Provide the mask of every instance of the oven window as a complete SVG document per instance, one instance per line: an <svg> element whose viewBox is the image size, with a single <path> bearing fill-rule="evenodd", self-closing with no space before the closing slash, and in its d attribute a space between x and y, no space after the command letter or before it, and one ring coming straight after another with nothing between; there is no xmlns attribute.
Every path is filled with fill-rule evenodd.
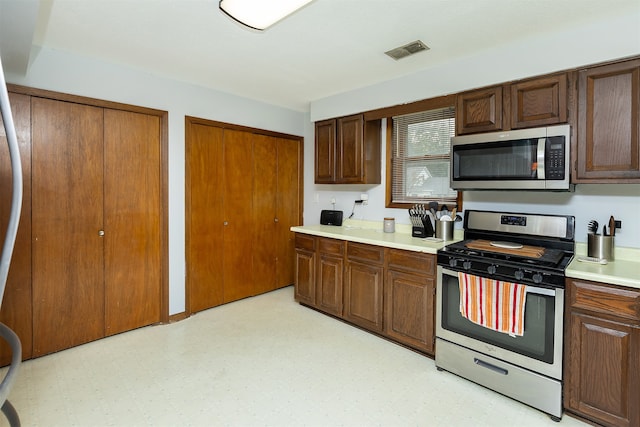
<svg viewBox="0 0 640 427"><path fill-rule="evenodd" d="M454 166L453 177L457 180L509 179L514 180L537 180L537 139L519 140L455 146L453 148Z"/></svg>
<svg viewBox="0 0 640 427"><path fill-rule="evenodd" d="M554 326L555 310L555 302L552 296L528 293L526 299L524 329L524 335L514 337L483 327L472 322L462 316L459 309L460 294L459 290L458 279L443 273L442 310L442 317L441 322L444 329L484 342L548 363L553 363Z"/></svg>

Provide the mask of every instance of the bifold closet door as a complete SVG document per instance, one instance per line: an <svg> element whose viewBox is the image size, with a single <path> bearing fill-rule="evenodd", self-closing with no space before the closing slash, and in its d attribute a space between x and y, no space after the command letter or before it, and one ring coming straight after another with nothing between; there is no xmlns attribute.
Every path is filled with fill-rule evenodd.
<svg viewBox="0 0 640 427"><path fill-rule="evenodd" d="M159 322L161 302L161 208L160 189L161 175L160 152L160 117L120 110L104 109L104 188L105 232L104 238L105 274L105 334L110 335Z"/></svg>
<svg viewBox="0 0 640 427"><path fill-rule="evenodd" d="M276 137L254 134L253 139L253 169L252 173L254 190L252 198L253 208L253 233L254 247L252 253L255 293L259 294L274 290L277 286L277 268L278 248L277 232L279 220L276 207L278 189L277 185L278 141Z"/></svg>
<svg viewBox="0 0 640 427"><path fill-rule="evenodd" d="M235 130L225 129L223 141L223 183L224 215L223 240L222 250L224 279L223 291L224 303L255 295L252 255L254 247L253 221L253 134L248 132Z"/></svg>
<svg viewBox="0 0 640 427"><path fill-rule="evenodd" d="M302 204L301 196L302 158L302 146L300 140L278 138L277 150L278 154L277 173L277 189L276 208L278 220L276 232L278 253L277 258L277 272L276 287L283 287L295 283L295 233L290 231L290 227L302 225L300 212Z"/></svg>
<svg viewBox="0 0 640 427"><path fill-rule="evenodd" d="M11 328L19 336L22 346L22 355L24 360L30 358L32 353L32 314L31 265L31 112L30 97L26 95L10 93L9 97L20 151L23 180L23 200L20 221L0 313L0 321ZM0 245L4 242L11 209L12 191L12 180L11 166L5 131L0 116ZM11 360L12 352L5 340L0 340L0 367L9 364Z"/></svg>
<svg viewBox="0 0 640 427"><path fill-rule="evenodd" d="M39 356L104 337L104 302L103 223L103 108L32 97L32 202L33 354Z"/></svg>
<svg viewBox="0 0 640 427"><path fill-rule="evenodd" d="M187 205L187 268L188 297L189 311L193 313L223 304L223 224L224 220L223 207L223 128L207 125L192 123L187 125L187 192L188 196Z"/></svg>

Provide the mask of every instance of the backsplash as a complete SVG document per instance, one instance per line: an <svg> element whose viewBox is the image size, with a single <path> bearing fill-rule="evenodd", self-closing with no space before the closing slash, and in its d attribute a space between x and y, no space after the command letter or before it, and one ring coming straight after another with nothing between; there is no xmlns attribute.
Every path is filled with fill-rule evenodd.
<svg viewBox="0 0 640 427"><path fill-rule="evenodd" d="M640 248L640 221L637 216L640 211L640 184L578 184L574 193L548 192L489 191L465 191L463 197L463 212L468 209L551 214L573 215L576 219L576 242L587 243L587 223L594 218L601 224L606 224L611 215L622 222L622 228L616 232L616 247ZM345 220L353 213L353 220L382 221L384 217L394 217L397 224L410 224L408 211L404 209L389 209L384 207L385 196L384 185L370 186L316 186L312 189L305 189L304 225L319 224L321 209L333 209L331 199L336 198L335 209L343 210ZM359 200L362 193L369 195L368 205L356 205L354 210L354 201ZM457 223L459 229L463 223Z"/></svg>

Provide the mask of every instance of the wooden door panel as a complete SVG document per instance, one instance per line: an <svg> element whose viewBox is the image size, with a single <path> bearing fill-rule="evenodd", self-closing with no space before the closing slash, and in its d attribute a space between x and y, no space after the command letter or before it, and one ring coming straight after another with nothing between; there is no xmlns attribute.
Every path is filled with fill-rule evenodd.
<svg viewBox="0 0 640 427"><path fill-rule="evenodd" d="M222 195L223 185L223 128L195 123L190 123L187 129L187 226L187 299L190 312L195 312L223 304L223 263L224 255L220 253L223 246L223 199Z"/></svg>
<svg viewBox="0 0 640 427"><path fill-rule="evenodd" d="M9 95L21 159L23 182L23 199L20 220L0 313L0 321L12 329L21 340L23 360L32 356L32 314L31 265L31 113L30 96L11 93ZM8 146L3 124L0 116L0 244L4 243L11 208L12 192L12 178ZM9 346L4 340L0 340L0 366L10 364L12 353Z"/></svg>
<svg viewBox="0 0 640 427"><path fill-rule="evenodd" d="M363 178L363 126L364 120L362 115L343 117L338 119L337 150L337 166L336 181L345 183L352 182L354 183L362 182Z"/></svg>
<svg viewBox="0 0 640 427"><path fill-rule="evenodd" d="M413 274L390 270L387 274L385 309L386 316L385 323L385 333L396 340L426 352L433 354L434 347L435 314L434 291L435 287L434 280L423 275Z"/></svg>
<svg viewBox="0 0 640 427"><path fill-rule="evenodd" d="M103 227L103 110L96 107L38 98L32 98L32 222L34 357L104 337L104 314L103 239L98 233Z"/></svg>
<svg viewBox="0 0 640 427"><path fill-rule="evenodd" d="M290 231L290 227L301 225L300 205L302 205L300 176L302 178L301 161L302 156L301 149L301 142L297 140L279 138L278 143L277 189L277 215L278 221L276 225L277 243L277 274L276 287L283 287L294 283L295 279L294 251L295 247L295 233Z"/></svg>
<svg viewBox="0 0 640 427"><path fill-rule="evenodd" d="M382 332L383 328L383 268L371 265L354 262L347 262L345 281L344 304L344 318L349 321L373 331Z"/></svg>
<svg viewBox="0 0 640 427"><path fill-rule="evenodd" d="M160 153L160 117L119 110L105 109L104 114L105 131L104 136L105 169L104 187L105 231L104 241L105 249L105 302L106 336L154 323L160 322L161 292L161 207L160 186L161 176Z"/></svg>
<svg viewBox="0 0 640 427"><path fill-rule="evenodd" d="M253 183L252 176L253 154L252 134L243 131L224 129L224 211L225 219L223 247L224 261L224 302L228 302L254 295L255 291L253 284L253 280L251 255L253 250L253 229L252 225Z"/></svg>
<svg viewBox="0 0 640 427"><path fill-rule="evenodd" d="M336 179L336 119L331 119L315 123L315 183L333 183Z"/></svg>
<svg viewBox="0 0 640 427"><path fill-rule="evenodd" d="M275 137L253 134L253 166L252 175L254 191L252 196L253 206L252 212L253 218L253 251L245 256L252 256L255 293L258 294L267 292L276 288L277 278L276 270L278 254L277 220L278 220L276 205L278 189L277 171L278 165L278 141Z"/></svg>

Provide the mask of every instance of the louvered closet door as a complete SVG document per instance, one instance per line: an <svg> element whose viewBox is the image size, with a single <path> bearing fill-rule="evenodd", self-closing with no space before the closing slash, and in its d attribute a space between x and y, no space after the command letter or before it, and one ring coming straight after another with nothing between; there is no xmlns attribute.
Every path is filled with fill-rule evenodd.
<svg viewBox="0 0 640 427"><path fill-rule="evenodd" d="M187 129L187 208L186 230L187 234L187 278L188 290L187 299L191 313L223 304L223 255L221 249L223 245L223 224L224 220L223 209L223 128L190 122Z"/></svg>
<svg viewBox="0 0 640 427"><path fill-rule="evenodd" d="M34 357L104 337L104 289L103 238L98 234L103 227L103 109L94 107L33 97L32 102L32 239L33 269L33 327Z"/></svg>
<svg viewBox="0 0 640 427"><path fill-rule="evenodd" d="M154 323L160 322L161 292L161 211L160 188L161 175L160 154L160 117L119 110L105 109L104 114L104 158L105 262L105 306L106 336Z"/></svg>
<svg viewBox="0 0 640 427"><path fill-rule="evenodd" d="M0 321L11 328L21 340L23 360L30 358L32 353L32 314L31 265L31 141L30 96L10 93L9 97L20 151L23 180L23 200L19 226L0 313ZM4 127L0 116L0 246L4 242L11 209L12 191L12 177L8 147ZM4 340L0 340L0 367L10 363L12 354L10 347Z"/></svg>

